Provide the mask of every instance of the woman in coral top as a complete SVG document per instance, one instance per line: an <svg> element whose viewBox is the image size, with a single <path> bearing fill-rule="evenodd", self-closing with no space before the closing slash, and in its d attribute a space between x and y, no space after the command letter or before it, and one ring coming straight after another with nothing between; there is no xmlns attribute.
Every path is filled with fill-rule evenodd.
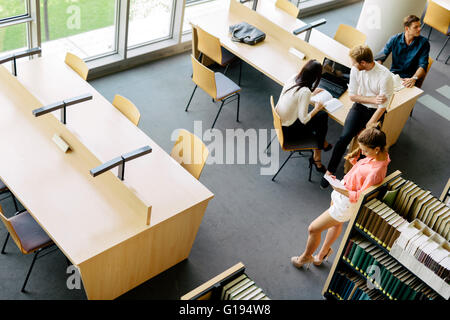
<svg viewBox="0 0 450 320"><path fill-rule="evenodd" d="M385 177L390 159L386 147L386 137L383 131L374 128L367 128L361 132L358 138L359 147L352 153L346 157L353 165L352 169L346 174L341 182L346 189L343 189L333 186L333 191L331 195L331 206L310 224L308 230L309 234L305 251L299 256L292 257L291 261L293 265L299 268L306 264L309 268L310 263L314 263L314 265L320 265L324 259L329 257L332 252L331 246L341 233L343 223L350 220L361 192L373 185L381 183ZM313 254L320 244L322 231L328 229L325 240L318 254L313 257ZM365 158L358 160L362 152Z"/></svg>

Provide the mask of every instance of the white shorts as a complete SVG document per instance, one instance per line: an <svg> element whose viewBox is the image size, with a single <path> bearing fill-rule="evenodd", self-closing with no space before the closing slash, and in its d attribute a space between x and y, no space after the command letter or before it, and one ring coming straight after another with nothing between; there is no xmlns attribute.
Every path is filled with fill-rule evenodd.
<svg viewBox="0 0 450 320"><path fill-rule="evenodd" d="M340 222L345 222L350 220L354 212L354 208L356 205L356 203L351 203L348 197L334 190L331 194L331 198L333 203L330 207L328 211L331 217L336 220Z"/></svg>

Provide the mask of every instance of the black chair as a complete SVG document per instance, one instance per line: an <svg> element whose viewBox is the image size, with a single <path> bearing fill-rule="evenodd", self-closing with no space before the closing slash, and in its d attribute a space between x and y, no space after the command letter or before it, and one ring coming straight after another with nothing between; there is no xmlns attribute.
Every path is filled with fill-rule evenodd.
<svg viewBox="0 0 450 320"><path fill-rule="evenodd" d="M0 217L9 232L6 238L2 248L1 254L5 254L5 249L10 235L22 253L27 254L34 253L34 256L22 287L21 292L25 292L25 288L38 255L44 250L55 244L53 242L46 233L27 211L19 212L11 218L6 218L3 214L1 207L0 208Z"/></svg>
<svg viewBox="0 0 450 320"><path fill-rule="evenodd" d="M272 110L274 123L274 127L276 131L279 142L282 150L290 152L288 157L273 177L272 180L273 181L284 166L293 155L298 152L300 157L306 157L313 158L313 151L317 149L317 143L315 137L311 133L305 132L300 136L297 136L292 139L288 139L284 137L281 120L275 109L273 98L271 95L270 100ZM312 165L309 161L309 176L308 181L311 181ZM272 140L266 148L266 152L267 150L272 142ZM308 154L303 154L303 152L308 152Z"/></svg>

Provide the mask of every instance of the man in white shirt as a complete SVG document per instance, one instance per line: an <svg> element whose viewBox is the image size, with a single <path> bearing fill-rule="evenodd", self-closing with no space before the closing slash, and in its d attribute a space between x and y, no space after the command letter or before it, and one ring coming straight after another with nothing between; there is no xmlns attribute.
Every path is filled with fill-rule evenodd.
<svg viewBox="0 0 450 320"><path fill-rule="evenodd" d="M348 88L349 96L354 103L347 116L345 121L343 130L340 137L335 146L330 160L328 166L326 174L330 174L334 175L348 145L354 137L358 135L360 131L367 127L371 126L384 118L384 113L389 105L393 94L393 80L390 71L385 67L377 63L375 63L371 49L367 46L355 46L349 53L353 66L350 73L350 79ZM322 178L320 186L325 189L329 184L325 178Z"/></svg>

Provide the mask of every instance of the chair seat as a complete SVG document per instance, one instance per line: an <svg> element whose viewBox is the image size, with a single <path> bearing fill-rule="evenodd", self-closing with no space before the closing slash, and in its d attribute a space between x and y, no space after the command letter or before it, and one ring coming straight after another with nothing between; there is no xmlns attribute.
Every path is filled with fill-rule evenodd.
<svg viewBox="0 0 450 320"><path fill-rule="evenodd" d="M0 180L0 193L2 193L8 191L8 189L6 185L4 184L2 180Z"/></svg>
<svg viewBox="0 0 450 320"><path fill-rule="evenodd" d="M281 127L283 128L284 139L283 148L285 151L306 150L317 149L317 140L312 133L306 131L298 131L298 134L294 135L290 134L285 134L285 127Z"/></svg>
<svg viewBox="0 0 450 320"><path fill-rule="evenodd" d="M230 63L237 58L235 55L223 47L221 47L222 59L221 64L222 66L226 65Z"/></svg>
<svg viewBox="0 0 450 320"><path fill-rule="evenodd" d="M50 245L52 241L45 232L27 211L24 212L9 219L14 229L22 244L23 249L26 253L30 253L40 248Z"/></svg>
<svg viewBox="0 0 450 320"><path fill-rule="evenodd" d="M216 71L215 75L216 87L216 98L217 100L221 100L232 94L241 90L241 88L231 80L221 73Z"/></svg>

